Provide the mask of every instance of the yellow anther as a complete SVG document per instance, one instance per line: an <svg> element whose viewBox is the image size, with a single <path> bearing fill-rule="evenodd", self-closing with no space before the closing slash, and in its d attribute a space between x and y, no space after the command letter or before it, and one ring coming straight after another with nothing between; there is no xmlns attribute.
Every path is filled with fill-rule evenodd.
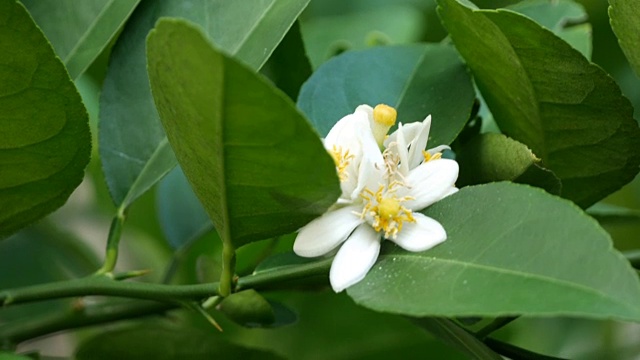
<svg viewBox="0 0 640 360"><path fill-rule="evenodd" d="M374 121L379 124L390 127L394 125L396 121L397 116L397 112L394 108L384 104L379 104L374 108L373 113Z"/></svg>
<svg viewBox="0 0 640 360"><path fill-rule="evenodd" d="M348 176L346 169L350 162L355 156L349 152L349 148L343 151L342 147L334 145L332 149L328 152L332 157L336 166L339 178L341 182L347 180Z"/></svg>
<svg viewBox="0 0 640 360"><path fill-rule="evenodd" d="M442 158L442 154L441 153L437 153L433 155L432 155L427 151L423 150L422 153L424 158L424 162L427 162L432 160L436 160Z"/></svg>

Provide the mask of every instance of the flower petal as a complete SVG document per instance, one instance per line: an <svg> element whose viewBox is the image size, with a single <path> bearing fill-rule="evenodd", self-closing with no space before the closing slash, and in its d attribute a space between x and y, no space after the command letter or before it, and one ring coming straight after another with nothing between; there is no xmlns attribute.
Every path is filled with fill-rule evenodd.
<svg viewBox="0 0 640 360"><path fill-rule="evenodd" d="M414 199L406 201L403 205L412 210L420 210L440 200L451 193L451 189L457 180L459 168L456 161L448 159L437 159L422 164L410 171L409 175L405 179L406 187L398 189L397 196L409 196Z"/></svg>
<svg viewBox="0 0 640 360"><path fill-rule="evenodd" d="M411 147L409 151L409 169L413 169L421 163L424 159L422 152L426 147L430 131L431 121L431 114L422 122L422 126L417 134L414 138L410 140Z"/></svg>
<svg viewBox="0 0 640 360"><path fill-rule="evenodd" d="M388 147L390 143L397 141L398 132L402 132L405 139L409 139L409 141L415 138L422 129L422 124L419 122L411 122L413 123L403 124L402 128L398 127L398 129L391 134L385 139L384 144L385 147Z"/></svg>
<svg viewBox="0 0 640 360"><path fill-rule="evenodd" d="M315 219L300 229L294 243L293 250L297 255L305 257L314 257L323 255L332 250L345 240L357 226L365 220L352 213L361 209L361 206L348 206L332 211L326 213L320 217Z"/></svg>
<svg viewBox="0 0 640 360"><path fill-rule="evenodd" d="M425 251L445 241L447 237L445 230L439 222L420 213L414 213L413 215L416 221L415 223L404 223L402 230L398 234L396 239L390 239L394 242L406 250L414 252Z"/></svg>
<svg viewBox="0 0 640 360"><path fill-rule="evenodd" d="M356 229L342 246L335 257L332 264L330 272L330 279L331 285L335 292L339 292L356 283L363 279L375 263L379 254L380 246L380 236L370 225L365 223L357 227Z"/></svg>

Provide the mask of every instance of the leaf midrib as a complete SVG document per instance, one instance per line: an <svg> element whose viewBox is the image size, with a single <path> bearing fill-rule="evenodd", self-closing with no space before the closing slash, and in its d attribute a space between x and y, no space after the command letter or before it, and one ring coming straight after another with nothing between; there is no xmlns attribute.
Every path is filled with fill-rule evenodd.
<svg viewBox="0 0 640 360"><path fill-rule="evenodd" d="M567 280L555 278L540 274L528 273L511 269L502 268L485 264L472 263L459 260L434 257L421 256L419 253L404 253L400 254L390 254L381 256L381 258L394 257L406 258L412 261L423 259L428 259L435 262L451 263L457 265L467 268L474 268L492 271L497 273L517 276L529 279L536 279L557 285L575 289L581 292L595 294L597 297L605 299L613 303L620 305L624 308L640 316L640 312L637 308L608 295L600 292L589 286Z"/></svg>

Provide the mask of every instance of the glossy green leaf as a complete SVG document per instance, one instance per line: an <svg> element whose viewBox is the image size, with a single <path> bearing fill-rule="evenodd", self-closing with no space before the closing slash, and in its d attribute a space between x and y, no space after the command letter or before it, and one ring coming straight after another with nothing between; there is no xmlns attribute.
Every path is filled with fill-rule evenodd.
<svg viewBox="0 0 640 360"><path fill-rule="evenodd" d="M592 50L591 25L585 22L588 16L583 6L571 0L561 0L551 2L547 0L527 0L509 6L506 8L522 14L532 19L544 27L550 30L559 37L564 40L577 50L581 52L586 58L590 58Z"/></svg>
<svg viewBox="0 0 640 360"><path fill-rule="evenodd" d="M312 17L302 22L302 31L309 57L314 68L318 68L323 63L332 57L346 50L363 50L374 45L397 44L405 44L419 41L423 31L424 20L421 13L413 6L402 4L386 4L389 6L368 6L360 11L330 16Z"/></svg>
<svg viewBox="0 0 640 360"><path fill-rule="evenodd" d="M634 70L636 75L640 77L640 8L636 0L609 0L609 15L612 28L616 35L620 45L631 66Z"/></svg>
<svg viewBox="0 0 640 360"><path fill-rule="evenodd" d="M190 243L213 229L213 225L202 205L191 188L185 176L180 167L175 167L159 184L157 192L157 208L160 225L167 239L173 248L177 249L185 245Z"/></svg>
<svg viewBox="0 0 640 360"><path fill-rule="evenodd" d="M444 318L420 318L418 319L413 319L413 322L426 330L437 338L471 357L471 358L481 360L503 360L501 356L490 349L473 335L461 327L451 320Z"/></svg>
<svg viewBox="0 0 640 360"><path fill-rule="evenodd" d="M395 107L398 112L398 121L404 123L422 121L429 113L433 117L431 130L430 145L448 144L455 139L464 126L470 115L475 96L470 78L455 49L447 45L439 44L379 47L363 51L348 52L331 60L319 68L302 88L298 101L298 106L312 121L321 134L327 134L330 128L342 117L353 112L358 105L367 104L373 106L382 103Z"/></svg>
<svg viewBox="0 0 640 360"><path fill-rule="evenodd" d="M640 162L640 129L632 116L633 110L628 100L622 96L617 85L602 69L590 63L577 51L550 32L524 16L507 10L472 10L462 5L456 0L438 0L439 13L455 44L474 74L476 82L502 131L507 135L527 145L562 182L562 196L575 202L582 207L587 207L615 191L628 182L638 173Z"/></svg>
<svg viewBox="0 0 640 360"><path fill-rule="evenodd" d="M159 17L166 16L181 17L197 23L213 41L224 51L235 56L255 70L260 68L310 0L261 0L252 2L217 0L194 0L168 1L146 0L140 4L128 22L113 49L100 102L99 144L101 158L108 186L113 199L118 206L126 207L168 173L177 163L168 144L151 96L146 66L145 39Z"/></svg>
<svg viewBox="0 0 640 360"><path fill-rule="evenodd" d="M143 324L131 327L104 332L82 343L76 351L75 360L98 360L109 359L132 360L145 359L164 360L187 359L191 360L228 359L245 359L252 360L265 359L271 360L283 358L271 352L239 346L226 341L214 330L205 331L194 328L182 327L159 323L143 325Z"/></svg>
<svg viewBox="0 0 640 360"><path fill-rule="evenodd" d="M89 160L91 143L88 122L88 116L78 93L64 67L43 35L22 5L12 0L1 0L0 5L0 52L2 56L0 71L0 164L0 238L5 237L32 222L44 216L64 204L71 193L81 183L85 167Z"/></svg>
<svg viewBox="0 0 640 360"><path fill-rule="evenodd" d="M425 253L408 253L395 246L382 256L364 280L348 289L348 293L357 303L375 310L415 316L499 316L519 314L534 316L575 316L595 318L613 318L640 321L640 281L626 259L613 249L609 235L591 218L570 202L548 194L541 190L522 185L504 182L463 188L458 193L431 206L424 213L440 222L447 231L448 240Z"/></svg>
<svg viewBox="0 0 640 360"><path fill-rule="evenodd" d="M211 218L223 241L237 247L246 243L292 232L324 212L339 196L338 182L333 161L324 148L317 134L286 96L242 64L214 49L197 29L182 20L163 19L159 21L148 40L149 78L162 123L183 170Z"/></svg>
<svg viewBox="0 0 640 360"><path fill-rule="evenodd" d="M77 79L109 44L117 34L140 1L141 0L58 0L54 1L22 0L29 11L43 31L66 66L71 78Z"/></svg>
<svg viewBox="0 0 640 360"><path fill-rule="evenodd" d="M460 165L460 172L456 185L463 186L506 180L538 186L553 194L560 194L561 184L558 178L550 171L544 167L540 160L525 145L503 135L494 133L487 133L476 136L462 146L456 153L456 160Z"/></svg>

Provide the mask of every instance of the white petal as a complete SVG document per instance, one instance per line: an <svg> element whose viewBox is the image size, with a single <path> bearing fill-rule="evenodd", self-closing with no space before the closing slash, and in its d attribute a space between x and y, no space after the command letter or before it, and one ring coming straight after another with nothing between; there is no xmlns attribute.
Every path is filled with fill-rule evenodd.
<svg viewBox="0 0 640 360"><path fill-rule="evenodd" d="M320 217L315 219L305 226L300 229L293 246L294 251L297 255L305 257L314 257L324 255L346 240L349 235L363 220L352 212L361 210L361 206L348 206L332 211L326 213Z"/></svg>
<svg viewBox="0 0 640 360"><path fill-rule="evenodd" d="M443 197L443 198L454 194L460 190L454 186L450 188Z"/></svg>
<svg viewBox="0 0 640 360"><path fill-rule="evenodd" d="M366 114L366 115L370 125L372 121L373 123L373 109L371 106L364 104L362 105L360 105L356 108L354 113L359 112Z"/></svg>
<svg viewBox="0 0 640 360"><path fill-rule="evenodd" d="M403 205L412 210L420 210L436 202L450 194L452 188L457 180L459 168L456 161L448 159L439 159L426 162L413 169L405 179L406 187L398 189L397 196L410 196L415 199L406 201Z"/></svg>
<svg viewBox="0 0 640 360"><path fill-rule="evenodd" d="M368 125L368 121L364 115L359 113L352 114L349 114L340 119L331 129L327 135L324 141L326 148L331 149L335 145L344 146L356 141L356 131L361 127L363 122Z"/></svg>
<svg viewBox="0 0 640 360"><path fill-rule="evenodd" d="M380 235L367 223L361 225L356 229L342 246L335 257L332 264L330 272L330 279L331 285L335 292L339 292L356 283L363 279L375 263L379 254L380 246Z"/></svg>
<svg viewBox="0 0 640 360"><path fill-rule="evenodd" d="M420 213L414 213L413 215L416 220L416 223L404 223L402 230L398 234L396 239L390 239L394 242L406 250L414 252L425 251L445 241L447 237L445 230L439 222Z"/></svg>
<svg viewBox="0 0 640 360"><path fill-rule="evenodd" d="M399 170L402 175L407 175L409 172L409 160L408 145L404 136L404 132L402 131L403 127L402 123L399 123L398 127L396 140L397 140L396 144L397 148L394 150L396 151L400 161L399 166Z"/></svg>
<svg viewBox="0 0 640 360"><path fill-rule="evenodd" d="M409 168L412 169L419 165L423 161L424 157L422 152L426 147L430 131L431 121L431 114L420 124L423 124L415 138L411 140L411 148L409 152Z"/></svg>
<svg viewBox="0 0 640 360"><path fill-rule="evenodd" d="M411 140L415 138L422 128L422 124L419 122L412 122L414 123L404 124L401 129L399 128L391 134L389 136L384 142L384 146L387 147L391 143L397 141L398 132L402 132L405 138Z"/></svg>
<svg viewBox="0 0 640 360"><path fill-rule="evenodd" d="M359 166L357 178L358 178L358 183L351 194L351 199L355 199L359 197L361 192L365 187L373 191L377 190L379 184L383 181L384 173L384 162L381 151L374 139L373 134L370 129L359 134L362 148L362 158Z"/></svg>

